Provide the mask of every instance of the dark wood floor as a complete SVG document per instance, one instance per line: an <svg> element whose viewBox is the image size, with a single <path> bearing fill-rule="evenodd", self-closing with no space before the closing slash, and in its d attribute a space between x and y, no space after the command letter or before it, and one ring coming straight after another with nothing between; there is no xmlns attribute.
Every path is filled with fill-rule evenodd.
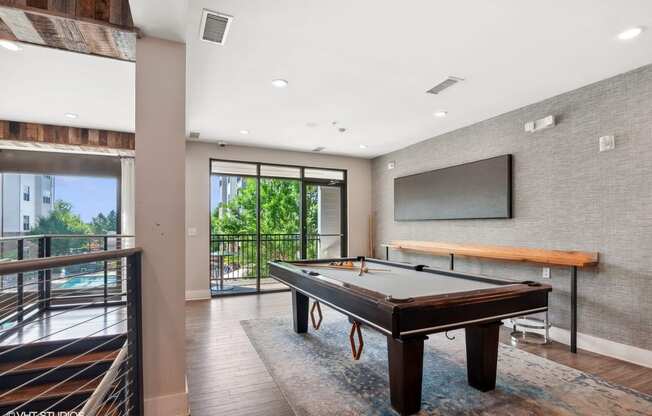
<svg viewBox="0 0 652 416"><path fill-rule="evenodd" d="M220 298L207 301L188 302L186 309L186 335L189 394L192 416L232 415L236 416L247 415L258 416L274 414L280 416L293 414L283 395L265 368L239 323L240 320L261 318L289 314L291 309L289 292L271 294ZM556 343L544 347L532 346L518 346L523 349L557 362L601 377L608 381L630 387L652 395L652 369L643 367L584 351L574 354L569 353L567 346ZM501 341L509 343L509 329L505 328L501 334Z"/></svg>

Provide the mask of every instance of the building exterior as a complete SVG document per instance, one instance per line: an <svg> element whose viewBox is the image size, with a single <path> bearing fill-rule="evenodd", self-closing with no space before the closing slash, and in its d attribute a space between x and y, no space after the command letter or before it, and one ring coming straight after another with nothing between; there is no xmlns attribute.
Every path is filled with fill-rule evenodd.
<svg viewBox="0 0 652 416"><path fill-rule="evenodd" d="M39 218L50 214L54 205L55 180L53 176L15 173L0 173L0 236L13 236L27 234L35 227Z"/></svg>
<svg viewBox="0 0 652 416"><path fill-rule="evenodd" d="M236 196L237 192L243 185L242 177L238 176L224 176L220 175L218 185L218 195L220 195L219 203L227 203Z"/></svg>

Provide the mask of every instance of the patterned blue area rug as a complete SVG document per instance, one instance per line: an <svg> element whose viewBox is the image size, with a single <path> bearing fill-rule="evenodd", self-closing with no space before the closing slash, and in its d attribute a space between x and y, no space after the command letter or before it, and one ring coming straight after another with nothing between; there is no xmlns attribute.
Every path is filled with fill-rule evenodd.
<svg viewBox="0 0 652 416"><path fill-rule="evenodd" d="M466 376L464 331L454 331L455 340L449 341L441 333L431 336L425 347L422 409L420 415L652 415L652 397L621 386L611 384L601 379L500 343L496 390L484 394L468 386ZM363 329L365 346L361 359L356 362L351 359L348 337L349 322L340 315L330 311L318 332L309 327L309 333L301 335L293 333L290 317L244 321L240 322L255 348L297 415L396 415L389 403L386 338L373 330Z"/></svg>

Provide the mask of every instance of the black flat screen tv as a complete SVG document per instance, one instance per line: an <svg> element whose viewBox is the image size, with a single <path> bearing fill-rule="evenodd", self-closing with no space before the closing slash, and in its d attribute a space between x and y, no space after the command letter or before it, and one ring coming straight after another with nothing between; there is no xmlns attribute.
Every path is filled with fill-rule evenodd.
<svg viewBox="0 0 652 416"><path fill-rule="evenodd" d="M495 219L512 217L512 155L508 154L492 158L397 178L394 179L394 213L396 221L459 219Z"/></svg>

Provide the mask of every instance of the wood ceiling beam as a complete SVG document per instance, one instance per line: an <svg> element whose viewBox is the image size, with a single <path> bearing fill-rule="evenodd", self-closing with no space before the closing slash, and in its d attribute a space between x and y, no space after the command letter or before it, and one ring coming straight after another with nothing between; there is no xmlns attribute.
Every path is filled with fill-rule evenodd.
<svg viewBox="0 0 652 416"><path fill-rule="evenodd" d="M135 49L138 30L134 27L128 0L0 0L0 39L4 39L23 42L81 53L101 56L128 61L135 61Z"/></svg>
<svg viewBox="0 0 652 416"><path fill-rule="evenodd" d="M4 120L0 120L0 140L23 141L30 142L92 147L114 149L135 150L135 133L122 132L98 129L94 129L65 126L58 126L45 124L20 122Z"/></svg>

